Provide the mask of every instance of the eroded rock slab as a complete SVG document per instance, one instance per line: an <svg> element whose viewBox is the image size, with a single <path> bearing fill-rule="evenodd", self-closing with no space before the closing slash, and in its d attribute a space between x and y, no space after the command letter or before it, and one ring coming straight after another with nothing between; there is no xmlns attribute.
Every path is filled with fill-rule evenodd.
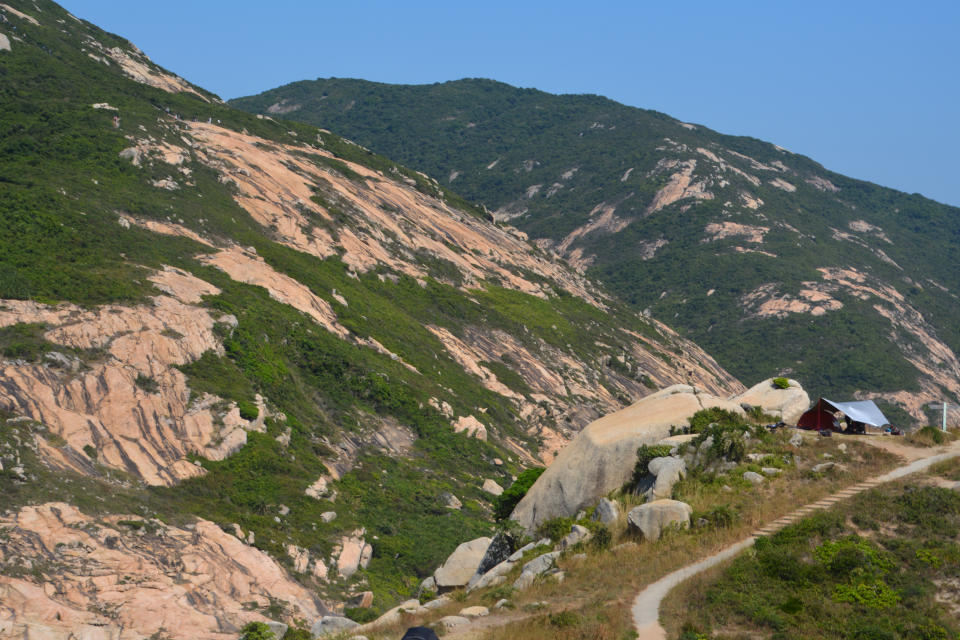
<svg viewBox="0 0 960 640"><path fill-rule="evenodd" d="M256 610L250 610L246 603L256 603L258 609L278 599L288 608L291 618L316 619L326 611L310 592L293 580L273 559L210 522L201 519L189 529L168 526L156 520L144 521L131 515L93 519L65 502L25 507L0 522L8 537L3 541L1 557L8 566L36 567L43 573L42 584L29 574L22 577L0 576L0 636L22 638L144 638L157 633L176 639L235 640L244 623L267 620Z"/></svg>

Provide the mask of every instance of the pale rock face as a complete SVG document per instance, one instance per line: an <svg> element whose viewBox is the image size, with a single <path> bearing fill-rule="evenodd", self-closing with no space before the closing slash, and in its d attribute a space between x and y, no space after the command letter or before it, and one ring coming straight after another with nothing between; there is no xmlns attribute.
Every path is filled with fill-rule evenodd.
<svg viewBox="0 0 960 640"><path fill-rule="evenodd" d="M287 555L293 560L294 566L294 570L299 573L304 573L307 571L310 561L310 554L307 550L294 545L287 545Z"/></svg>
<svg viewBox="0 0 960 640"><path fill-rule="evenodd" d="M481 423L478 419L472 416L459 417L453 424L454 430L457 433L466 432L467 437L474 437L480 440L487 441L487 433L486 426Z"/></svg>
<svg viewBox="0 0 960 640"><path fill-rule="evenodd" d="M636 461L636 451L641 444L653 444L668 436L670 427L685 425L692 415L703 408L718 407L744 414L738 402L717 397L687 385L675 385L644 398L627 408L604 417L590 424L561 452L516 507L511 517L529 531L551 517L569 517L621 486L629 479Z"/></svg>
<svg viewBox="0 0 960 640"><path fill-rule="evenodd" d="M329 489L328 484L330 480L327 476L321 476L305 490L305 494L310 497L317 499L321 499L328 495Z"/></svg>
<svg viewBox="0 0 960 640"><path fill-rule="evenodd" d="M315 558L311 570L312 575L321 580L326 581L330 570L321 558Z"/></svg>
<svg viewBox="0 0 960 640"><path fill-rule="evenodd" d="M479 566L492 540L486 536L460 544L446 560L443 565L436 570L434 574L435 583L438 589L449 589L466 585Z"/></svg>
<svg viewBox="0 0 960 640"><path fill-rule="evenodd" d="M619 519L620 512L618 504L605 497L599 501L592 517L593 521L598 521L605 525L609 525L615 522Z"/></svg>
<svg viewBox="0 0 960 640"><path fill-rule="evenodd" d="M653 542L657 541L666 527L670 526L689 527L693 507L680 501L663 499L654 501L634 508L628 513L628 525L641 533L644 539Z"/></svg>
<svg viewBox="0 0 960 640"><path fill-rule="evenodd" d="M514 567L515 563L508 560L505 560L492 568L481 576L474 576L468 584L468 591L490 587L497 583L505 581L505 577Z"/></svg>
<svg viewBox="0 0 960 640"><path fill-rule="evenodd" d="M490 495L498 496L502 494L504 490L498 483L491 479L485 479L485 480L482 486L483 491L492 494Z"/></svg>
<svg viewBox="0 0 960 640"><path fill-rule="evenodd" d="M477 617L483 617L489 615L489 609L486 607L477 605L479 606L473 606L467 607L463 609L459 612L459 615L470 618Z"/></svg>
<svg viewBox="0 0 960 640"><path fill-rule="evenodd" d="M349 578L358 570L367 566L372 555L372 547L363 538L365 531L362 529L354 531L350 536L342 536L340 544L341 549L337 558L337 567L339 575L343 578Z"/></svg>
<svg viewBox="0 0 960 640"><path fill-rule="evenodd" d="M324 616L314 623L311 628L311 634L313 638L320 638L329 635L337 634L360 626L358 623L345 617L339 616Z"/></svg>
<svg viewBox="0 0 960 640"><path fill-rule="evenodd" d="M447 418L452 418L454 414L452 407L445 401L441 402L436 398L432 397L428 400L428 404L440 413Z"/></svg>
<svg viewBox="0 0 960 640"><path fill-rule="evenodd" d="M662 457L651 460L648 466L649 472L657 477L653 487L648 492L648 499L659 499L670 498L674 485L686 476L686 463L679 457Z"/></svg>
<svg viewBox="0 0 960 640"><path fill-rule="evenodd" d="M11 44L9 39L5 34L0 34L0 51L11 51Z"/></svg>
<svg viewBox="0 0 960 640"><path fill-rule="evenodd" d="M462 502L455 496L448 492L444 492L446 493L441 494L441 500L444 504L444 507L449 509L458 510L462 508Z"/></svg>
<svg viewBox="0 0 960 640"><path fill-rule="evenodd" d="M155 532L138 533L118 522L140 518L123 514L95 520L64 502L24 507L11 516L0 519L0 527L9 532L2 549L6 563L18 558L52 566L42 586L23 578L0 575L0 637L50 639L86 638L107 640L144 638L159 632L173 639L235 640L240 627L251 621L267 621L260 613L246 609L250 601L266 607L272 598L283 601L294 618L315 619L325 612L311 593L297 583L270 557L209 522L200 519L191 531L149 521Z"/></svg>
<svg viewBox="0 0 960 640"><path fill-rule="evenodd" d="M763 485L764 479L762 475L752 471L748 471L743 473L743 478L749 482L754 485Z"/></svg>
<svg viewBox="0 0 960 640"><path fill-rule="evenodd" d="M766 413L780 416L782 421L788 424L795 424L798 419L810 406L810 397L796 380L789 380L790 386L786 389L780 389L774 386L771 378L755 385L735 398L738 402L752 406L760 406Z"/></svg>
<svg viewBox="0 0 960 640"><path fill-rule="evenodd" d="M217 293L217 288L182 271L168 268L151 274L151 281L175 295L156 296L150 304L128 307L110 305L89 310L66 304L55 306L12 300L0 304L0 327L22 322L40 322L50 326L44 337L51 342L80 349L105 349L107 355L90 363L89 369L74 374L41 364L0 362L0 407L44 424L77 452L90 445L97 451L98 463L125 470L152 485L169 485L204 472L185 458L192 452L219 461L244 445L247 431L259 427L242 419L236 406L222 414L215 408L220 399L207 395L191 402L185 375L173 366L193 362L207 352L224 353L214 330L215 322L237 323L233 316L211 317L207 310L190 303L204 294ZM70 455L41 441L40 455L56 467L84 471ZM141 388L137 382L144 377L153 378L155 389Z"/></svg>

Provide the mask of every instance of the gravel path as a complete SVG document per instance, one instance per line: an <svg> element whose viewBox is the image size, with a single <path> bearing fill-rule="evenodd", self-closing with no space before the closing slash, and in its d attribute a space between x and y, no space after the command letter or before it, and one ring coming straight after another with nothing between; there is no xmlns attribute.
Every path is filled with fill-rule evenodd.
<svg viewBox="0 0 960 640"><path fill-rule="evenodd" d="M917 459L892 471L844 489L816 502L800 508L760 528L750 536L700 561L682 568L649 585L636 596L631 611L639 640L666 640L667 636L659 621L659 606L664 597L676 586L685 580L705 570L734 557L753 544L758 536L769 535L816 511L828 508L839 502L880 484L896 480L925 469L937 463L960 455L960 440L941 453Z"/></svg>

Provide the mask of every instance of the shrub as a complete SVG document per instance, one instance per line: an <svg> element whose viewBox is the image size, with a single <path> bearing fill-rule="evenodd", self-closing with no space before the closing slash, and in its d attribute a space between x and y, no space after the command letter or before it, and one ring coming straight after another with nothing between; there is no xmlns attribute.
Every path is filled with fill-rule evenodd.
<svg viewBox="0 0 960 640"><path fill-rule="evenodd" d="M242 628L242 634L239 640L275 640L275 635L265 623L261 622L251 622Z"/></svg>
<svg viewBox="0 0 960 640"><path fill-rule="evenodd" d="M689 420L691 433L700 433L706 430L711 425L715 423L721 427L739 426L746 428L748 425L742 416L735 412L720 408L713 408L703 409L695 413Z"/></svg>
<svg viewBox="0 0 960 640"><path fill-rule="evenodd" d="M590 540L590 545L597 550L606 550L611 546L613 538L612 534L606 526L599 526L593 532L593 536Z"/></svg>
<svg viewBox="0 0 960 640"><path fill-rule="evenodd" d="M515 507L526 494L529 489L545 470L543 467L532 467L521 472L513 483L499 496L494 500L494 511L497 520L504 520L509 517Z"/></svg>
<svg viewBox="0 0 960 640"><path fill-rule="evenodd" d="M907 441L918 446L935 446L943 444L948 441L953 439L953 434L943 431L937 427L928 425L907 436Z"/></svg>
<svg viewBox="0 0 960 640"><path fill-rule="evenodd" d="M159 385L153 377L140 374L138 374L135 382L136 386L148 393L156 393L159 389Z"/></svg>
<svg viewBox="0 0 960 640"><path fill-rule="evenodd" d="M575 626L579 624L581 620L580 615L569 610L548 614L548 621L550 625L559 628L566 628Z"/></svg>
<svg viewBox="0 0 960 640"><path fill-rule="evenodd" d="M312 635L308 629L290 626L284 635L282 640L312 640Z"/></svg>
<svg viewBox="0 0 960 640"><path fill-rule="evenodd" d="M537 533L541 538L546 537L555 543L557 542L571 531L572 526L574 522L572 518L564 518L556 517L548 520L542 523L537 529Z"/></svg>
<svg viewBox="0 0 960 640"><path fill-rule="evenodd" d="M772 380L773 386L779 389L785 389L789 388L789 380L784 377L777 377Z"/></svg>
<svg viewBox="0 0 960 640"><path fill-rule="evenodd" d="M846 585L842 584L836 586L833 597L835 601L857 604L874 609L884 609L892 607L899 602L900 597L891 587L881 580L877 579Z"/></svg>
<svg viewBox="0 0 960 640"><path fill-rule="evenodd" d="M373 621L378 617L372 608L352 607L348 607L344 609L344 616L361 624Z"/></svg>
<svg viewBox="0 0 960 640"><path fill-rule="evenodd" d="M707 511L694 516L695 520L701 518L707 521L710 526L716 528L728 528L739 519L739 514L727 505L716 505Z"/></svg>
<svg viewBox="0 0 960 640"><path fill-rule="evenodd" d="M97 451L91 444L87 444L82 447L84 452L90 459L95 460L97 459Z"/></svg>
<svg viewBox="0 0 960 640"><path fill-rule="evenodd" d="M238 406L240 415L244 420L251 421L256 419L259 415L259 408L253 403L249 401L239 401Z"/></svg>

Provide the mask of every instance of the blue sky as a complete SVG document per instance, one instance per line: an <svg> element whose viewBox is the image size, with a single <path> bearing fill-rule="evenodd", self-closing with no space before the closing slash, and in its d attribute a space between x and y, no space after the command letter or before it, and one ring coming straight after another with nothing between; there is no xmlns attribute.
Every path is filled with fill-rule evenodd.
<svg viewBox="0 0 960 640"><path fill-rule="evenodd" d="M960 2L936 1L739 1L507 2L416 2L349 0L328 1L166 0L162 3L125 0L63 0L70 12L135 42L158 63L225 98L248 95L296 80L335 76L398 83L429 83L468 77L484 77L558 93L597 93L630 105L653 109L730 134L751 135L813 158L831 170L960 206Z"/></svg>

